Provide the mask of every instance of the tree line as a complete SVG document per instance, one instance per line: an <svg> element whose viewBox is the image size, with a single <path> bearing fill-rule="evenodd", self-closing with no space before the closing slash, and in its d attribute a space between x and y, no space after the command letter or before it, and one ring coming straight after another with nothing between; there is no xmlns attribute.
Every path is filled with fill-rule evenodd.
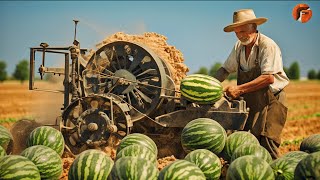
<svg viewBox="0 0 320 180"><path fill-rule="evenodd" d="M284 67L284 70L287 75L289 79L295 80L299 80L300 78L300 70L299 63L295 61L288 67ZM198 71L194 72L198 74L203 74L207 75L214 76L218 70L222 65L221 63L216 63L209 68L208 68L204 66L200 67ZM318 79L320 80L320 68L317 72L315 69L312 69L308 71L307 78L311 80ZM235 73L233 73L229 75L228 80L232 80L237 78L237 74Z"/></svg>
<svg viewBox="0 0 320 180"><path fill-rule="evenodd" d="M24 59L17 64L16 65L15 69L12 75L13 76L9 76L6 70L7 66L6 62L4 61L0 61L0 82L2 82L6 80L13 79L21 81L22 84L25 80L29 79L29 64L28 60Z"/></svg>

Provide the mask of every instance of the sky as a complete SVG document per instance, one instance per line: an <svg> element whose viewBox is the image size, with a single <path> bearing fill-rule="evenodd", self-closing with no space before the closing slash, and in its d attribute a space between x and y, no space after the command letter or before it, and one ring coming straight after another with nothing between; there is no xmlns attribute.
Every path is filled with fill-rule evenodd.
<svg viewBox="0 0 320 180"><path fill-rule="evenodd" d="M209 67L218 62L223 63L228 56L237 39L234 33L224 33L223 28L232 22L233 11L250 8L254 10L257 17L267 17L269 21L258 27L259 31L271 38L278 44L282 52L284 66L289 67L294 61L298 61L302 76L306 76L310 69L320 70L319 44L320 40L320 1L249 1L244 1L89 1L20 1L0 1L0 60L4 60L7 64L7 73L12 74L17 63L23 59L29 59L30 47L39 46L40 42L45 42L52 46L69 46L73 43L74 31L73 18L80 21L77 27L77 38L81 44L81 48L94 49L96 44L108 36L120 31L129 34L141 34L145 32L154 32L166 36L168 44L174 46L182 52L186 64L190 70L189 74L196 72L202 66ZM299 3L308 3L313 13L311 20L306 23L295 21L292 16L292 9Z"/></svg>

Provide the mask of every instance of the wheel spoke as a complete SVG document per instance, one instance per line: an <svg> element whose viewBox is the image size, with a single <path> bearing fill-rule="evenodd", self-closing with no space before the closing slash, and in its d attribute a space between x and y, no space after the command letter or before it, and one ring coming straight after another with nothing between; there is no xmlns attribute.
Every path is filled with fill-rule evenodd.
<svg viewBox="0 0 320 180"><path fill-rule="evenodd" d="M152 101L152 99L150 98L138 89L135 87L134 89L140 96L140 97L150 104Z"/></svg>

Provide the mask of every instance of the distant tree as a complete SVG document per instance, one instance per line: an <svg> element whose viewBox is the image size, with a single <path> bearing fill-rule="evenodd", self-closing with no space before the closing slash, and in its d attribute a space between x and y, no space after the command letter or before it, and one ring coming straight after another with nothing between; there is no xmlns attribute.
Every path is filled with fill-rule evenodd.
<svg viewBox="0 0 320 180"><path fill-rule="evenodd" d="M203 74L208 75L208 69L206 67L202 67L195 73L198 74Z"/></svg>
<svg viewBox="0 0 320 180"><path fill-rule="evenodd" d="M317 72L313 69L311 70L309 70L308 75L308 79L316 79L317 77Z"/></svg>
<svg viewBox="0 0 320 180"><path fill-rule="evenodd" d="M289 72L288 67L283 67L285 73L288 77Z"/></svg>
<svg viewBox="0 0 320 180"><path fill-rule="evenodd" d="M297 80L300 78L300 68L298 62L293 62L289 68L288 71L288 75L290 79Z"/></svg>
<svg viewBox="0 0 320 180"><path fill-rule="evenodd" d="M21 81L21 83L22 83L29 78L29 64L28 60L21 60L16 66L15 70L13 74L13 77L16 79Z"/></svg>
<svg viewBox="0 0 320 180"><path fill-rule="evenodd" d="M320 70L318 70L317 76L317 80L318 78L320 81Z"/></svg>
<svg viewBox="0 0 320 180"><path fill-rule="evenodd" d="M7 79L6 64L4 61L0 61L0 82L2 82L6 80Z"/></svg>
<svg viewBox="0 0 320 180"><path fill-rule="evenodd" d="M216 73L218 70L222 65L221 63L214 63L216 64L212 65L209 71L209 75L213 77L214 77Z"/></svg>
<svg viewBox="0 0 320 180"><path fill-rule="evenodd" d="M230 80L233 80L237 79L237 73L236 72L234 73L229 74L228 78L226 79Z"/></svg>

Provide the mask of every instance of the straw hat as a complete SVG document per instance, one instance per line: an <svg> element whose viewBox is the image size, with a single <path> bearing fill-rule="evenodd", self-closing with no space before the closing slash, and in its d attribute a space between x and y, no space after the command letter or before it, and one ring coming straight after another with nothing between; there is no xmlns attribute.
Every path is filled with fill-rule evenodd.
<svg viewBox="0 0 320 180"><path fill-rule="evenodd" d="M254 23L258 25L260 25L266 22L267 20L268 19L264 17L256 18L256 17L253 10L251 9L242 9L235 12L234 11L233 18L233 23L225 27L224 30L226 32L230 32L234 31L234 28L245 24Z"/></svg>

